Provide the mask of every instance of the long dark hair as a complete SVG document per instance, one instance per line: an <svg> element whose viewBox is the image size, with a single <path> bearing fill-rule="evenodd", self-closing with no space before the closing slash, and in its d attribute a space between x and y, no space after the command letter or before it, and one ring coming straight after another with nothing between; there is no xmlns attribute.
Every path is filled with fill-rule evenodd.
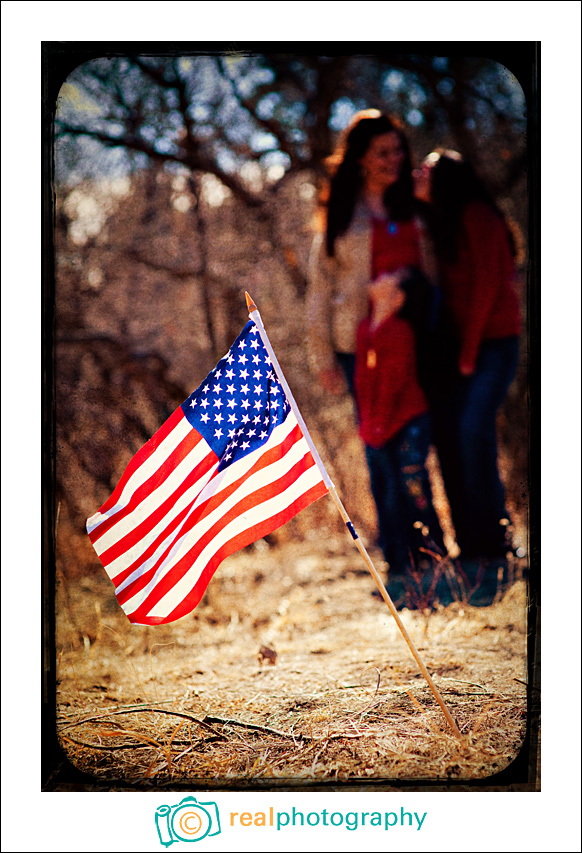
<svg viewBox="0 0 582 853"><path fill-rule="evenodd" d="M438 149L427 158L432 162L430 174L431 200L432 213L430 220L438 254L446 261L453 262L457 259L462 216L467 205L472 202L479 202L490 208L504 222L512 252L516 256L516 240L511 226L470 163L457 152L443 149Z"/></svg>
<svg viewBox="0 0 582 853"><path fill-rule="evenodd" d="M335 152L326 162L333 172L330 184L327 205L326 249L330 257L334 255L335 240L348 229L353 215L355 205L363 185L362 169L359 162L368 149L372 138L384 134L394 132L398 135L404 156L399 179L384 193L384 204L391 217L398 221L409 219L414 215L414 204L411 161L408 142L399 125L395 120L375 110L366 110L356 114L342 135Z"/></svg>

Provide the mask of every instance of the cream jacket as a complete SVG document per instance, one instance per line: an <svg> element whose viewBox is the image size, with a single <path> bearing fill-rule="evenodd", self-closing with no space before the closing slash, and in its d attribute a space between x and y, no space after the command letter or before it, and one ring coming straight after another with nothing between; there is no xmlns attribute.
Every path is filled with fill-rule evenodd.
<svg viewBox="0 0 582 853"><path fill-rule="evenodd" d="M361 203L355 206L353 218L348 230L336 239L334 258L327 255L324 233L317 234L313 242L309 263L307 301L309 364L315 373L335 366L335 352L354 353L356 349L356 334L359 323L366 317L368 310L367 288L372 278L372 228L370 211ZM423 222L418 216L415 221L419 237L423 272L434 282L435 276L434 253Z"/></svg>

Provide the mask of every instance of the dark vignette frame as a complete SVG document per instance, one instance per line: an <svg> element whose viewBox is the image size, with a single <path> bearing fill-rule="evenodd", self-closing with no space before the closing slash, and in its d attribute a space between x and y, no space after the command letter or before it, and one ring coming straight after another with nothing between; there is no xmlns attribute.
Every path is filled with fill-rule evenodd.
<svg viewBox="0 0 582 853"><path fill-rule="evenodd" d="M530 405L528 482L529 498L529 548L530 562L527 641L528 674L526 735L520 751L509 767L485 779L424 782L400 780L359 780L355 786L349 783L284 781L279 785L260 780L213 783L206 779L164 786L164 790L189 791L199 786L207 790L313 791L317 790L446 791L541 791L539 754L541 695L540 648L541 612L540 589L540 458L541 436L540 403L541 368L540 351L540 170L541 148L540 119L540 42L417 42L329 42L316 53L327 55L423 54L488 58L505 66L515 75L523 90L527 105L527 154L529 263L527 277L528 324L527 329L527 375ZM158 790L158 784L132 784L112 779L110 785L76 769L58 743L56 731L55 551L56 504L55 500L56 428L55 384L54 169L53 127L58 94L64 80L77 66L92 59L132 54L173 56L232 53L233 49L244 54L314 54L313 42L224 43L220 42L41 42L42 96L42 296L41 348L42 358L42 465L41 474L43 643L42 648L41 791L67 791Z"/></svg>

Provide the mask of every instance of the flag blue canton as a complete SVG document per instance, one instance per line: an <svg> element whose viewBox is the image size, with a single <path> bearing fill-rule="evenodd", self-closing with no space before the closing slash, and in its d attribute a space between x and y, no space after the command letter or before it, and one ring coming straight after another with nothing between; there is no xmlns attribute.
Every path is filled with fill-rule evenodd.
<svg viewBox="0 0 582 853"><path fill-rule="evenodd" d="M269 356L254 322L249 321L226 354L209 374L201 385L182 405L182 410L189 423L197 430L220 459L218 471L229 466L266 442L274 428L285 420L290 408L283 389L277 378Z"/></svg>

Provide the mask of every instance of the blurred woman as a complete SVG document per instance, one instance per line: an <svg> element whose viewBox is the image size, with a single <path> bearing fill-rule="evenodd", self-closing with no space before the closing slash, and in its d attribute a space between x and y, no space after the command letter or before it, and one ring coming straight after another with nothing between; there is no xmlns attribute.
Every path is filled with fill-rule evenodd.
<svg viewBox="0 0 582 853"><path fill-rule="evenodd" d="M458 543L465 566L476 558L502 558L508 550L506 535L508 515L497 463L496 414L506 395L517 367L520 318L518 299L515 290L515 249L512 235L502 214L471 167L458 152L438 150L429 155L415 176L415 195L431 205L441 285L445 304L451 319L456 353L456 381L445 386L451 391L431 399L436 442Z"/></svg>
<svg viewBox="0 0 582 853"><path fill-rule="evenodd" d="M323 387L331 393L344 393L347 384L353 394L358 329L370 312L370 285L374 282L378 294L384 283L391 293L402 285L409 290L411 281L435 273L427 232L419 213L422 206L414 200L410 156L406 138L395 122L374 109L357 114L343 135L331 162L333 170L326 207L325 226L315 239L310 262L308 305L310 363ZM361 387L367 386L365 422L359 425L367 431L366 448L372 491L378 511L379 540L392 577L418 565L422 557L417 547L424 544L417 530L428 529L432 547L443 549L442 534L434 511L426 461L431 436L425 406L407 411L407 395L389 413L384 406L384 397L370 385L376 364L374 356L383 343L378 339L366 352L367 364L359 371ZM391 351L396 363L410 364L407 354ZM402 346L409 346L411 336L404 334L400 339Z"/></svg>

